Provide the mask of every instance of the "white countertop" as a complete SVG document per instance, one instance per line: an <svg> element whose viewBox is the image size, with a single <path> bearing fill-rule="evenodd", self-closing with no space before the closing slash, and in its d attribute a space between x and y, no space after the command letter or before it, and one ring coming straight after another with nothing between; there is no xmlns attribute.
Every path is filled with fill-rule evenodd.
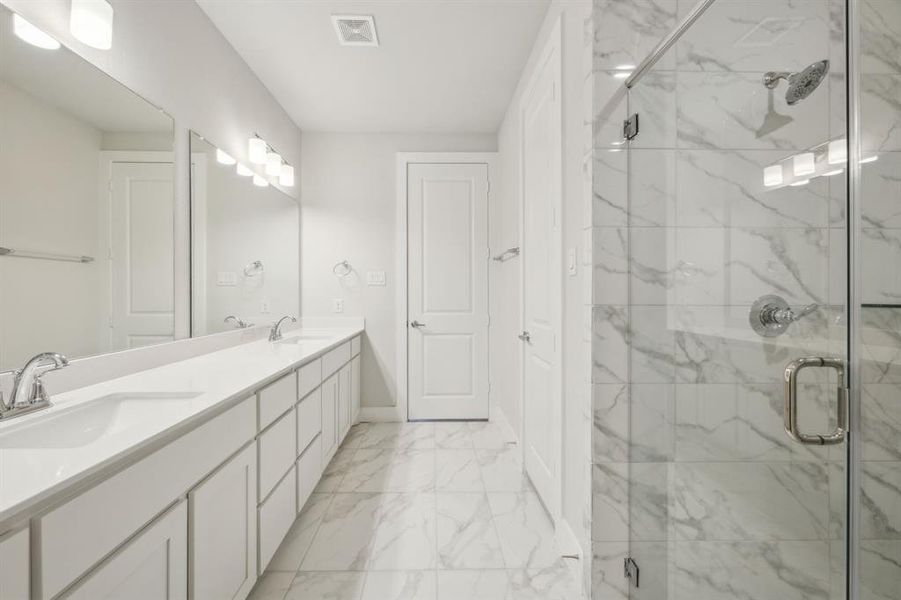
<svg viewBox="0 0 901 600"><path fill-rule="evenodd" d="M266 341L255 341L52 396L53 407L0 423L0 531L27 517L27 513L71 492L79 484L95 480L107 470L118 470L143 455L142 450L150 451L185 433L233 404L268 382L361 333L361 328L315 330L330 337L323 339L309 339L296 344L277 344ZM30 444L37 447L14 447L9 441L32 425L46 420L67 419L72 408L111 395L119 394L142 395L150 392L179 393L178 399L154 401L144 407L139 419L130 419L128 426L116 427L115 415L107 414L107 427L102 431L93 431L89 424L78 428L78 440L52 439L43 444ZM285 340L297 335L303 330L295 329L284 333Z"/></svg>

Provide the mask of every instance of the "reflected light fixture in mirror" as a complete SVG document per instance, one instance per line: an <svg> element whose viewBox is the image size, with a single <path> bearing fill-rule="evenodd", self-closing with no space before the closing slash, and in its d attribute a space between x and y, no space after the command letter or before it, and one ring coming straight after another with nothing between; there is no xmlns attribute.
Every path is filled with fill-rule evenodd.
<svg viewBox="0 0 901 600"><path fill-rule="evenodd" d="M294 167L286 164L282 166L280 175L279 176L279 184L286 187L293 187L295 183L294 174Z"/></svg>
<svg viewBox="0 0 901 600"><path fill-rule="evenodd" d="M282 166L282 158L277 152L268 152L265 170L265 174L277 177L280 175Z"/></svg>
<svg viewBox="0 0 901 600"><path fill-rule="evenodd" d="M262 187L266 187L270 184L265 178L260 175L254 174L253 177L253 182L255 186Z"/></svg>
<svg viewBox="0 0 901 600"><path fill-rule="evenodd" d="M59 49L61 46L59 42L51 36L38 28L17 14L13 14L13 29L16 36L27 43L40 48L54 50Z"/></svg>
<svg viewBox="0 0 901 600"><path fill-rule="evenodd" d="M258 137L251 137L248 142L248 154L250 162L254 164L261 165L266 164L268 148L267 143L262 139Z"/></svg>
<svg viewBox="0 0 901 600"><path fill-rule="evenodd" d="M109 50L112 46L113 16L113 7L105 0L71 0L70 25L70 31L74 37L86 45L102 50Z"/></svg>
<svg viewBox="0 0 901 600"><path fill-rule="evenodd" d="M216 149L216 158L218 163L225 165L232 165L236 164L236 160L231 156L225 152L220 149Z"/></svg>
<svg viewBox="0 0 901 600"><path fill-rule="evenodd" d="M236 171L239 176L246 177L252 176L254 174L252 170L243 164L241 163L237 163Z"/></svg>

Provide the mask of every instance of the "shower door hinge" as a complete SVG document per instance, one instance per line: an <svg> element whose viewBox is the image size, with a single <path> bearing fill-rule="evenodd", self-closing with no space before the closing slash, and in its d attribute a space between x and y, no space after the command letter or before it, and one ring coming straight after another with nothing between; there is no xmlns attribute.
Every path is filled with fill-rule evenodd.
<svg viewBox="0 0 901 600"><path fill-rule="evenodd" d="M639 575L640 571L638 566L632 557L626 557L624 560L624 577L630 580L636 588L640 587L639 582Z"/></svg>
<svg viewBox="0 0 901 600"><path fill-rule="evenodd" d="M627 140L632 140L639 134L639 116L637 112L625 120L623 126L623 137Z"/></svg>

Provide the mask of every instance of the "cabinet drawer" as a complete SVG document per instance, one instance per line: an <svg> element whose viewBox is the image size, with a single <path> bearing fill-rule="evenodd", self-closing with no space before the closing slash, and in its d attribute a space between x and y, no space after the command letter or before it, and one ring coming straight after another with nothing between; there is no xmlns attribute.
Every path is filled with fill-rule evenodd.
<svg viewBox="0 0 901 600"><path fill-rule="evenodd" d="M318 359L302 367L297 371L298 387L298 398L302 398L306 396L321 384L322 378L322 359Z"/></svg>
<svg viewBox="0 0 901 600"><path fill-rule="evenodd" d="M292 407L297 401L297 377L292 373L281 378L258 392L259 414L259 431L261 431Z"/></svg>
<svg viewBox="0 0 901 600"><path fill-rule="evenodd" d="M312 440L320 433L322 424L321 411L321 389L317 387L313 392L301 400L297 408L297 452L302 453Z"/></svg>
<svg viewBox="0 0 901 600"><path fill-rule="evenodd" d="M328 377L337 371L351 359L351 343L347 342L330 351L322 357L322 378Z"/></svg>
<svg viewBox="0 0 901 600"><path fill-rule="evenodd" d="M33 533L40 558L34 566L34 598L44 600L54 597L137 531L254 437L255 421L254 398L249 398L106 480L65 504L34 520Z"/></svg>
<svg viewBox="0 0 901 600"><path fill-rule="evenodd" d="M351 340L351 357L356 356L360 354L361 350L361 336L357 336Z"/></svg>
<svg viewBox="0 0 901 600"><path fill-rule="evenodd" d="M297 512L300 513L312 493L318 484L322 471L321 460L321 437L317 436L301 455L297 463Z"/></svg>
<svg viewBox="0 0 901 600"><path fill-rule="evenodd" d="M259 552L258 575L262 574L296 518L296 469L292 468L284 479L278 484L273 492L259 508L258 514Z"/></svg>
<svg viewBox="0 0 901 600"><path fill-rule="evenodd" d="M25 528L0 537L0 600L24 600L30 597L29 567L30 559L29 528Z"/></svg>
<svg viewBox="0 0 901 600"><path fill-rule="evenodd" d="M265 499L286 472L295 462L297 455L296 417L292 409L268 429L259 436L258 443L259 502Z"/></svg>

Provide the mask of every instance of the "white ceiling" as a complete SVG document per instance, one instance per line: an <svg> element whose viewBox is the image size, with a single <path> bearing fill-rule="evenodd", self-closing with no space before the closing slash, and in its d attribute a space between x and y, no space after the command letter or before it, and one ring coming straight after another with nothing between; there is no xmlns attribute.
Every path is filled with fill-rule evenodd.
<svg viewBox="0 0 901 600"><path fill-rule="evenodd" d="M364 0L355 2L312 0L196 0L303 131L359 132L492 133L498 130L550 0ZM374 14L380 48L339 46L330 18L332 14Z"/></svg>

